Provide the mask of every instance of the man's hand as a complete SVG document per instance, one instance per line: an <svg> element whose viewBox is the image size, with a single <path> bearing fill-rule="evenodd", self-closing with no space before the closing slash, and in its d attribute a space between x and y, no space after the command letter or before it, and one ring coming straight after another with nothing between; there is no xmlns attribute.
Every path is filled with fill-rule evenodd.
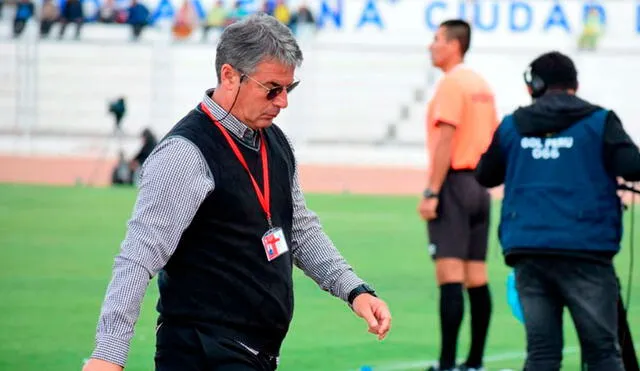
<svg viewBox="0 0 640 371"><path fill-rule="evenodd" d="M82 371L123 371L123 367L106 361L92 358L83 367Z"/></svg>
<svg viewBox="0 0 640 371"><path fill-rule="evenodd" d="M438 198L422 198L418 206L418 211L422 219L428 221L436 219L437 217Z"/></svg>
<svg viewBox="0 0 640 371"><path fill-rule="evenodd" d="M369 327L368 331L373 334L377 334L379 340L384 339L391 327L391 315L386 303L374 296L367 293L364 293L359 295L353 300L352 307L355 313L366 321Z"/></svg>

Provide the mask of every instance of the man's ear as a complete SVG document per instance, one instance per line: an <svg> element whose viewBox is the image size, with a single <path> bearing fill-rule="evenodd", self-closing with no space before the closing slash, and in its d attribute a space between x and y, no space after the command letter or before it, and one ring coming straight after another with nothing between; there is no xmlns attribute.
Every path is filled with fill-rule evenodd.
<svg viewBox="0 0 640 371"><path fill-rule="evenodd" d="M239 76L237 72L231 65L227 64L223 64L221 68L221 85L223 89L233 90L237 88L237 86L240 82Z"/></svg>

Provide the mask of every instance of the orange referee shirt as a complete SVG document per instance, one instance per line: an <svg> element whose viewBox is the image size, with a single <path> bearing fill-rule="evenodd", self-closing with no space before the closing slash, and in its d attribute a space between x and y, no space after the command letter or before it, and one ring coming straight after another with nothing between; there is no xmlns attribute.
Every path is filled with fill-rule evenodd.
<svg viewBox="0 0 640 371"><path fill-rule="evenodd" d="M480 75L463 65L458 65L443 76L438 84L435 94L428 105L426 127L427 137L427 148L431 163L438 139L439 131L438 121L452 125L456 128L452 142L451 169L475 169L480 158L490 144L494 132L499 124L495 102L495 96L489 85Z"/></svg>

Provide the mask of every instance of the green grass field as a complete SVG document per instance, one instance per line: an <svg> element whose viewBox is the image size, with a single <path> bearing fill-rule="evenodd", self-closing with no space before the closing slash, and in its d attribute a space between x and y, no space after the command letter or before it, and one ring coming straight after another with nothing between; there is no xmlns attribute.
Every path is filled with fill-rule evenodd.
<svg viewBox="0 0 640 371"><path fill-rule="evenodd" d="M0 185L0 370L32 371L80 370L83 360L91 353L99 310L110 275L113 259L119 248L136 195L133 189L102 189ZM393 316L393 327L387 339L381 342L366 332L366 324L350 312L346 305L321 290L297 269L295 276L296 305L293 325L284 345L280 370L356 370L363 365L370 365L375 370L419 370L418 363L436 358L439 339L437 308L438 293L434 279L434 268L427 251L424 226L415 213L416 199L409 197L370 197L347 195L308 195L308 205L318 212L328 234L360 275L374 285L390 306ZM503 263L494 231L488 258L494 307L487 352L487 368L494 371L506 368L521 369L525 344L523 328L511 314L505 299L505 278L509 270ZM132 345L127 370L153 370L156 286L153 280L147 293ZM579 355L575 334L568 316L565 321L565 341L567 348L563 370L578 370ZM633 281L632 304L629 316L635 340L640 339L640 275L636 273ZM629 249L626 243L616 261L619 274L627 288ZM468 345L468 303L459 345L459 357L466 356ZM495 231L499 204L494 207L493 227Z"/></svg>

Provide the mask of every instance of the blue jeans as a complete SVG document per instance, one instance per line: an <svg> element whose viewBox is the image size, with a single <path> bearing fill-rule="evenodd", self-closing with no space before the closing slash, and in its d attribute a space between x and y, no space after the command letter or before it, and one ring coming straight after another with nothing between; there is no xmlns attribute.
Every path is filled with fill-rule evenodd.
<svg viewBox="0 0 640 371"><path fill-rule="evenodd" d="M537 257L524 257L515 263L516 283L523 312L527 337L527 356L525 371L554 371L561 370L563 342L563 308L567 307L573 320L580 342L583 362L587 365L589 371L624 371L618 339L617 303L619 292L618 282L612 264L608 264L564 257Z"/></svg>

